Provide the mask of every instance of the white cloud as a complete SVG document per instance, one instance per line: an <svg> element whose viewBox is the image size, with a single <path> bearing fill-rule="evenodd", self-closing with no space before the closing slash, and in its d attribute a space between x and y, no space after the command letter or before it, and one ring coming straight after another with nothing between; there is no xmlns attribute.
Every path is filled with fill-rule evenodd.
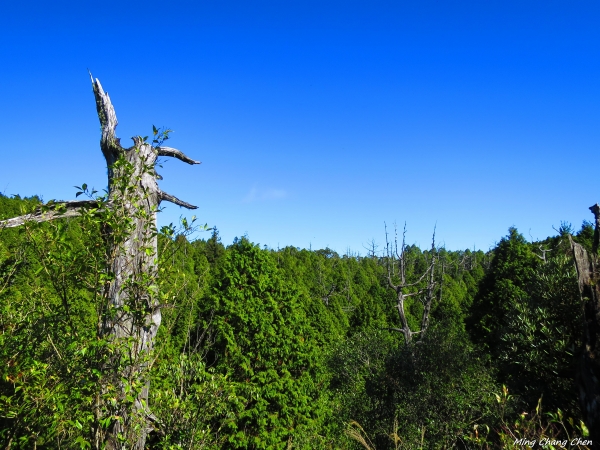
<svg viewBox="0 0 600 450"><path fill-rule="evenodd" d="M282 189L271 189L273 188L265 189L261 189L254 186L243 199L244 202L247 203L258 201L263 201L281 199L287 197L287 192Z"/></svg>

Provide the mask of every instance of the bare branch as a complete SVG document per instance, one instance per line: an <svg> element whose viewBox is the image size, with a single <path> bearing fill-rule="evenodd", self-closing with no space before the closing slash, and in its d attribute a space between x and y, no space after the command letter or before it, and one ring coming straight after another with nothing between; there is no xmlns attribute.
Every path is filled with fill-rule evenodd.
<svg viewBox="0 0 600 450"><path fill-rule="evenodd" d="M76 200L72 201L56 202L52 204L56 206L53 210L44 210L41 208L32 213L16 217L2 221L0 221L0 229L7 228L17 227L29 222L37 222L39 223L49 221L56 219L80 216L83 208L86 207L101 207L100 203L96 200L84 200L80 201Z"/></svg>
<svg viewBox="0 0 600 450"><path fill-rule="evenodd" d="M535 253L534 254L543 261L546 262L546 253L553 251L553 250L557 247L548 249L543 247L541 243L538 247L542 254L540 255L539 255Z"/></svg>
<svg viewBox="0 0 600 450"><path fill-rule="evenodd" d="M405 333L405 330L403 329L388 327L382 329L385 329L383 330L393 331L401 333Z"/></svg>
<svg viewBox="0 0 600 450"><path fill-rule="evenodd" d="M167 147L158 147L158 155L161 156L173 157L178 159L186 163L191 164L201 164L201 162L192 159L179 150L173 148Z"/></svg>
<svg viewBox="0 0 600 450"><path fill-rule="evenodd" d="M418 280L412 283L404 283L403 286L405 287L409 287L414 286L420 283L425 277L432 269L434 266L434 260L432 260L432 262L426 270L421 276Z"/></svg>
<svg viewBox="0 0 600 450"><path fill-rule="evenodd" d="M159 195L159 199L162 201L167 201L186 208L189 209L197 209L197 206L192 205L179 199L178 198L160 190Z"/></svg>
<svg viewBox="0 0 600 450"><path fill-rule="evenodd" d="M388 274L387 275L388 284L393 290L397 291L399 285L394 285L392 281L392 277L395 271L394 266L394 262L393 249L390 249L390 244L388 238L387 225L384 221L385 234L386 242L386 266Z"/></svg>
<svg viewBox="0 0 600 450"><path fill-rule="evenodd" d="M436 258L435 254L432 258L432 264L430 267L430 276L426 290L426 294L424 304L424 309L422 317L421 330L422 334L421 337L422 341L424 337L429 324L429 319L432 302L435 294L434 290L435 288L435 260ZM432 252L435 248L434 242L432 245ZM442 265L442 283L443 281L443 263ZM435 230L433 235L435 236Z"/></svg>
<svg viewBox="0 0 600 450"><path fill-rule="evenodd" d="M400 258L401 270L401 282L403 285L406 284L406 277L405 273L406 267L406 255L405 251L406 247L405 239L406 233L406 221L405 221L403 230L402 245L401 253L399 257ZM396 243L396 254L397 252L397 241Z"/></svg>
<svg viewBox="0 0 600 450"><path fill-rule="evenodd" d="M426 288L422 288L424 289L419 289L418 291L410 293L403 293L403 297L406 298L421 295L424 291L425 293Z"/></svg>
<svg viewBox="0 0 600 450"><path fill-rule="evenodd" d="M330 289L328 293L323 297L322 298L324 302L328 305L329 305L329 301L330 297L335 291L337 286L334 284L332 284Z"/></svg>
<svg viewBox="0 0 600 450"><path fill-rule="evenodd" d="M379 246L380 245L376 244L375 239L371 239L371 240L368 244L370 245L366 247L363 243L363 248L365 248L368 252L368 256L374 259L377 258L377 250Z"/></svg>
<svg viewBox="0 0 600 450"><path fill-rule="evenodd" d="M109 166L114 164L119 154L123 149L120 144L120 139L116 137L115 131L118 123L115 111L108 94L103 89L98 79L94 79L90 72L90 76L95 97L98 116L100 121L102 131L101 142L101 148L104 155Z"/></svg>

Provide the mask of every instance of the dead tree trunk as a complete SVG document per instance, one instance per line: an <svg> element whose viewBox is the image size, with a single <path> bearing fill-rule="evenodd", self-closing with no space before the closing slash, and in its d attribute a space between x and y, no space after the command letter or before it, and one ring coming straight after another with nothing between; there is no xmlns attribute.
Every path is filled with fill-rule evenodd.
<svg viewBox="0 0 600 450"><path fill-rule="evenodd" d="M106 341L111 348L111 356L104 361L102 385L97 400L97 415L101 408L108 409L112 418L108 427L97 426L93 444L95 448L144 450L151 416L148 406L148 365L157 331L161 322L161 312L156 293L157 262L157 238L156 215L160 202L165 200L190 209L197 208L160 190L157 183L159 177L155 171L155 163L159 156L174 157L189 164L200 164L176 149L152 145L139 137L133 137L134 147L124 149L114 133L118 123L112 103L98 80L91 79L102 132L100 144L108 169L108 195L105 203L96 200L56 202L53 208L43 208L34 213L0 222L0 227L15 227L30 221L41 222L80 215L86 207L102 207L107 213L108 221L103 226L107 255L106 265L107 281L103 289L104 302L98 328L98 337ZM106 396L116 400L112 406L107 406Z"/></svg>
<svg viewBox="0 0 600 450"><path fill-rule="evenodd" d="M397 235L395 238L393 249L388 241L386 228L386 249L387 281L389 286L396 294L396 303L395 307L399 316L401 328L389 328L390 331L395 331L401 333L404 337L405 345L408 346L412 343L412 337L416 334L421 334L421 341L423 338L429 325L429 317L434 294L435 283L434 276L434 270L436 261L435 240L435 231L432 243L431 260L427 268L415 282L411 283L407 283L406 273L407 259L405 239L406 229L406 224L403 231L402 245L400 251L398 250ZM408 298L416 296L421 296L425 294L421 300L424 308L421 323L421 329L417 331L412 331L408 323L408 319L405 312L405 302ZM410 289L420 285L427 278L427 283L426 287L418 288L411 293Z"/></svg>
<svg viewBox="0 0 600 450"><path fill-rule="evenodd" d="M579 389L581 407L583 416L590 433L590 437L593 442L600 442L600 293L600 275L597 254L600 229L600 206L597 204L589 208L595 215L595 229L592 255L588 255L587 251L580 245L576 243L570 238L579 284L579 288L583 302L584 323L583 332L583 349L578 369L577 382Z"/></svg>

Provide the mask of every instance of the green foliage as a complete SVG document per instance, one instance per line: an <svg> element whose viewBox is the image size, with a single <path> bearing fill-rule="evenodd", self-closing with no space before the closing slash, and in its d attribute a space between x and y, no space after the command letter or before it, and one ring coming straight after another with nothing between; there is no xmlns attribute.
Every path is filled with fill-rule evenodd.
<svg viewBox="0 0 600 450"><path fill-rule="evenodd" d="M495 387L493 373L481 360L479 356L464 339L464 336L450 334L446 328L435 325L420 346L416 346L413 358L397 357L390 364L394 372L404 374L398 381L399 385L395 393L398 405L396 411L398 424L403 443L403 448L414 448L424 437L430 448L448 448L459 443L461 437L475 420L491 417L490 393Z"/></svg>
<svg viewBox="0 0 600 450"><path fill-rule="evenodd" d="M489 270L482 281L471 308L471 314L467 321L468 328L475 342L481 345L488 351L495 355L500 341L501 330L506 324L505 319L513 303L527 296L526 287L540 261L534 254L524 238L515 228L510 228L508 235L501 240L493 252L493 259Z"/></svg>
<svg viewBox="0 0 600 450"><path fill-rule="evenodd" d="M76 219L60 219L47 223L25 223L16 234L12 231L3 235L3 252L0 256L1 275L0 308L2 315L0 326L0 435L3 444L12 448L42 447L101 448L106 433L116 424L127 423L127 436L117 434L118 439L132 439L146 423L143 408L137 407L139 395L147 386L148 371L151 367L151 352L138 351L141 344L135 336L119 336L111 331L118 327L145 327L147 318L159 297L157 275L154 264L125 277L115 260L128 257L126 243L138 219L146 224L137 236L141 250L156 262L154 212L143 207L147 193L135 194L131 182L147 173L136 174L131 163L122 157L109 169L122 174L112 178L111 188L116 198L128 198L127 202L114 202L109 206L104 195L85 205ZM42 212L60 212L66 207L60 203L49 202L41 207ZM121 283L118 294L124 301L116 303L109 287L118 277ZM85 185L77 188L92 196L96 193Z"/></svg>
<svg viewBox="0 0 600 450"><path fill-rule="evenodd" d="M247 401L245 408L224 425L230 448L284 448L291 442L316 432L324 416L318 405L323 403L318 385L323 382L323 375L320 371L316 336L306 317L302 302L293 286L283 280L270 253L242 238L238 240L228 250L209 297L209 306L214 311L215 347L212 351L216 370L235 383L238 391Z"/></svg>
<svg viewBox="0 0 600 450"><path fill-rule="evenodd" d="M386 365L397 348L397 337L386 331L378 330L372 330L368 332L360 332L339 343L331 352L328 363L332 376L330 387L336 401L335 407L338 429L336 430L340 438L345 437L343 432L347 423L354 421L366 428L373 435L385 435L395 414L395 400L391 397L385 388L390 386L387 379L388 374ZM382 380L386 381L384 386L378 385Z"/></svg>
<svg viewBox="0 0 600 450"><path fill-rule="evenodd" d="M515 398L506 386L502 386L502 393L494 393L496 400L496 423L494 429L486 424L476 423L469 435L463 438L469 447L488 450L493 449L507 449L516 450L524 448L531 449L542 447L553 449L570 447L585 450L592 448L592 443L589 437L589 432L584 422L565 415L559 407L555 412L543 413L542 408L542 398L539 398L533 411L529 412L525 411L515 414L508 418L507 411L514 411L515 403Z"/></svg>
<svg viewBox="0 0 600 450"><path fill-rule="evenodd" d="M497 370L497 380L506 385L514 395L513 403L522 409L531 410L542 396L548 409L556 411L560 410L577 421L580 415L575 386L576 360L581 345L582 331L582 308L575 271L566 236L572 230L564 224L561 228L561 235L536 244L527 244L523 238L511 229L509 236L501 241L495 251L490 270L483 280L472 309L469 323L473 337L487 349ZM590 229L585 224L579 238L584 240ZM567 421L564 429L568 434L576 430ZM509 428L504 425L504 435L507 435ZM533 250L538 250L542 253L536 256ZM518 416L511 420L519 421Z"/></svg>
<svg viewBox="0 0 600 450"><path fill-rule="evenodd" d="M439 250L438 290L431 311L431 324L423 342L405 348L389 329L398 325L383 258L340 255L329 249L311 251L288 247L278 250L261 249L244 237L225 249L215 227L209 239L190 241L171 226L159 233L158 270L128 284L125 288L142 295L147 287L160 303L163 316L155 350L146 360L150 387L149 405L153 429L146 445L156 449L291 448L509 448L512 437L535 435L554 437L584 436L573 388L574 362L580 344L581 312L575 276L563 235L542 242L546 259L513 228L492 252ZM117 384L107 384L106 367L117 349L100 334L105 305L103 286L113 277L106 267L107 246L102 233L107 225L126 235L128 222L125 212L105 216L97 207L78 218L0 231L0 446L14 448L92 448L96 429L104 430L114 421L118 402L134 401L143 384L130 381L126 397L119 400ZM40 200L0 197L0 213L7 217L32 211ZM408 246L407 278L410 283L426 268L423 250ZM419 329L422 305L412 300L406 304L410 323ZM590 246L594 231L587 222L573 239ZM552 416L535 408L541 395ZM144 305L133 302L126 305L130 312ZM189 233L193 226L190 220L181 229ZM82 184L80 192L92 195L92 190Z"/></svg>
<svg viewBox="0 0 600 450"><path fill-rule="evenodd" d="M226 376L207 370L201 354L197 353L188 354L184 353L172 360L163 360L153 372L151 406L156 419L155 431L149 443L151 448L164 449L219 449L226 445L227 436L223 431L224 425L235 419L235 414L245 408L245 400L237 395L234 384L230 382Z"/></svg>
<svg viewBox="0 0 600 450"><path fill-rule="evenodd" d="M37 196L22 198L18 195L12 197L8 197L0 193L0 220L6 219L32 212L41 203L41 199Z"/></svg>
<svg viewBox="0 0 600 450"><path fill-rule="evenodd" d="M584 246L587 251L591 253L592 249L593 240L594 232L594 227L592 223L588 221L584 220L581 228L579 232L574 236L574 240Z"/></svg>
<svg viewBox="0 0 600 450"><path fill-rule="evenodd" d="M479 360L476 354L460 336L450 335L444 329L433 327L420 344L415 344L410 348L400 347L384 334L361 335L340 348L331 362L336 374L333 385L336 393L342 400L340 413L347 423L354 419L367 431L373 446L379 449L392 448L418 448L421 442L426 442L430 448L448 448L458 443L461 436L468 432L473 421L491 415L490 395L494 388L494 383L490 373ZM396 437L390 440L391 431Z"/></svg>
<svg viewBox="0 0 600 450"><path fill-rule="evenodd" d="M512 299L506 320L506 328L502 331L500 344L498 348L506 383L511 387L511 391L519 394L528 405L533 405L539 397L543 396L546 405L551 409L561 408L572 416L577 414L578 406L574 388L575 368L575 360L574 355L581 344L582 307L577 284L575 269L571 259L563 254L559 254L538 267L529 284L526 297L519 299Z"/></svg>
<svg viewBox="0 0 600 450"><path fill-rule="evenodd" d="M92 214L85 214L78 223L63 221L45 224L27 224L19 230L19 239L15 241L8 240L6 255L15 260L12 270L5 272L1 283L6 288L0 291L0 362L0 436L6 446L9 441L13 448L29 448L33 445L43 448L55 448L64 445L76 448L88 448L92 438L90 434L91 425L97 418L91 413L100 372L96 356L102 343L96 340L97 313L94 302L95 286L102 271L99 267L98 229ZM87 232L80 225L86 222Z"/></svg>

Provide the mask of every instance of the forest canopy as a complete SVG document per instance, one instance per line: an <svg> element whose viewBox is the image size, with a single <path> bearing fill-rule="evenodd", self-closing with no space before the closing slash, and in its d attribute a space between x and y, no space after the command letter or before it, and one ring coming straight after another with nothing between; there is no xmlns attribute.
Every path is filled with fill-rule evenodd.
<svg viewBox="0 0 600 450"><path fill-rule="evenodd" d="M401 243L397 252L341 255L329 249L264 248L244 236L225 246L215 227L201 239L191 239L170 226L158 234L158 282L163 319L148 368L150 384L148 403L151 418L146 447L159 449L194 448L407 448L512 448L519 439L590 439L580 409L575 381L582 342L582 305L569 237L591 252L595 231L588 221L577 231L565 223L556 235L539 242L529 242L513 227L490 251L451 251L437 246L425 249ZM93 448L93 430L111 417L108 409L96 415L97 384L105 367L97 362L103 347L94 331L100 318L98 263L102 256L99 224L83 216L0 230L0 444L5 448ZM0 197L0 220L31 212L40 204L39 198ZM399 309L397 286L402 281L404 324ZM397 331L407 326L416 334L409 342ZM429 299L428 323L423 322ZM402 263L403 271L389 272Z"/></svg>

